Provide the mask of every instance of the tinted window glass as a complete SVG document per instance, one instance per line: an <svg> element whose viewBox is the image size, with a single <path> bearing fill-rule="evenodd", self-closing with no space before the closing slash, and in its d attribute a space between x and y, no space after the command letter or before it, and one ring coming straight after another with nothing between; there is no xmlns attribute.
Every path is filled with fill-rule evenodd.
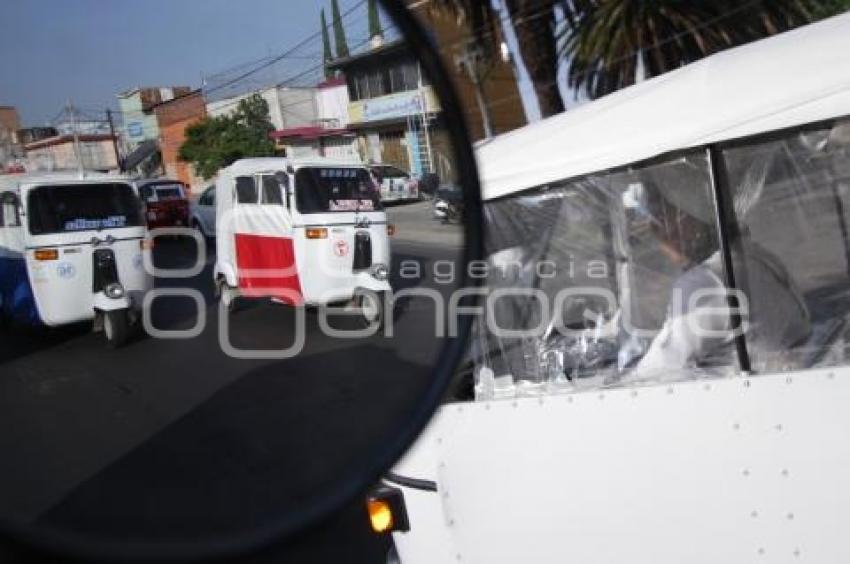
<svg viewBox="0 0 850 564"><path fill-rule="evenodd" d="M251 176L249 177L236 177L236 184L237 202L246 204L251 203L258 203L258 196L255 178Z"/></svg>
<svg viewBox="0 0 850 564"><path fill-rule="evenodd" d="M296 201L300 213L315 213L381 209L379 194L367 171L360 168L300 168L296 174Z"/></svg>
<svg viewBox="0 0 850 564"><path fill-rule="evenodd" d="M29 192L27 213L31 232L37 234L107 229L143 225L138 201L131 187L127 184L114 183L108 184L45 186L37 187Z"/></svg>
<svg viewBox="0 0 850 564"><path fill-rule="evenodd" d="M283 203L282 189L276 178L272 176L262 176L263 203L268 204L282 205Z"/></svg>

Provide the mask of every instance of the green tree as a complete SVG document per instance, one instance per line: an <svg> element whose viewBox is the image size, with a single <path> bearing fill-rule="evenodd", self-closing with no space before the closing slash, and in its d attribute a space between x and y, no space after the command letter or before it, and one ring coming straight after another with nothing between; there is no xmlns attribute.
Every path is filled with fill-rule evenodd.
<svg viewBox="0 0 850 564"><path fill-rule="evenodd" d="M272 156L275 152L274 144L269 137L269 133L274 129L269 119L269 110L267 102L259 95L255 94L247 98L240 100L234 113L230 115L212 117L208 117L186 129L186 139L179 149L179 160L191 163L197 173L205 179L212 178L221 169L242 158Z"/></svg>
<svg viewBox="0 0 850 564"><path fill-rule="evenodd" d="M336 47L336 56L340 58L349 56L349 51L338 4L338 0L332 0L332 12L334 36Z"/></svg>
<svg viewBox="0 0 850 564"><path fill-rule="evenodd" d="M594 99L634 83L640 78L656 76L725 49L775 34L812 21L817 2L813 0L765 0L745 2L738 0L655 0L651 2L628 0L571 0L563 3L565 25L559 35L564 42L562 54L569 64L567 77L568 85Z"/></svg>
<svg viewBox="0 0 850 564"><path fill-rule="evenodd" d="M383 32L377 7L376 0L368 0L368 17L369 37L372 38L378 36L383 36Z"/></svg>
<svg viewBox="0 0 850 564"><path fill-rule="evenodd" d="M814 16L818 19L829 17L850 10L850 0L819 0L815 2Z"/></svg>
<svg viewBox="0 0 850 564"><path fill-rule="evenodd" d="M323 50L323 54L324 72L325 78L331 78L334 74L332 70L328 68L327 64L331 61L333 57L331 49L328 27L326 21L324 9L321 9L321 27Z"/></svg>

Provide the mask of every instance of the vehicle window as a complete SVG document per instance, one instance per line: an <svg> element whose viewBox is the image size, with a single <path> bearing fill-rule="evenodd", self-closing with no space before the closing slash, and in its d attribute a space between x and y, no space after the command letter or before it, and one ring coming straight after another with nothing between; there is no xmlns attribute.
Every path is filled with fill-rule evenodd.
<svg viewBox="0 0 850 564"><path fill-rule="evenodd" d="M258 201L258 194L255 177L252 176L236 177L236 194L238 203L246 204L257 203Z"/></svg>
<svg viewBox="0 0 850 564"><path fill-rule="evenodd" d="M136 197L130 185L119 183L99 183L95 184L56 185L36 187L29 192L27 208L30 230L34 234L70 232L85 230L96 230L144 225Z"/></svg>
<svg viewBox="0 0 850 564"><path fill-rule="evenodd" d="M383 169L382 173L385 178L407 178L410 176L403 171L399 169L394 167L388 166Z"/></svg>
<svg viewBox="0 0 850 564"><path fill-rule="evenodd" d="M295 180L296 190L296 202L300 213L319 213L353 211L368 211L381 209L379 194L368 172L361 168L332 168L304 167L297 171Z"/></svg>
<svg viewBox="0 0 850 564"><path fill-rule="evenodd" d="M184 197L183 189L182 185L176 184L170 184L168 185L158 185L155 187L156 195L159 200L166 200L183 199Z"/></svg>
<svg viewBox="0 0 850 564"><path fill-rule="evenodd" d="M850 196L850 122L845 121L834 126L736 146L724 152L741 239L733 247L736 264L743 264L744 268L736 268L736 275L750 302L750 330L747 335L747 348L754 370L769 371L801 368L843 362L850 304L844 297L850 289Z"/></svg>
<svg viewBox="0 0 850 564"><path fill-rule="evenodd" d="M20 221L17 197L11 193L0 195L0 218L0 227L15 227L20 226Z"/></svg>
<svg viewBox="0 0 850 564"><path fill-rule="evenodd" d="M143 201L147 202L151 201L155 199L155 193L151 185L144 185L139 189L139 193L140 197Z"/></svg>
<svg viewBox="0 0 850 564"><path fill-rule="evenodd" d="M210 206L214 205L215 191L215 187L208 187L204 192L199 199L199 204L201 205Z"/></svg>
<svg viewBox="0 0 850 564"><path fill-rule="evenodd" d="M265 204L283 205L283 192L278 180L273 176L269 175L265 175L260 178L262 178L263 200L261 201Z"/></svg>
<svg viewBox="0 0 850 564"><path fill-rule="evenodd" d="M531 294L498 299L488 313L496 327L524 332L516 337L495 336L490 327L479 326L479 354L497 377L513 374L520 385L597 385L625 379L652 380L703 371L729 371L735 361L707 162L701 152L647 166L560 183L526 195L488 204L488 288L523 289ZM717 331L707 335L700 331L704 327ZM696 328L688 324L697 317Z"/></svg>

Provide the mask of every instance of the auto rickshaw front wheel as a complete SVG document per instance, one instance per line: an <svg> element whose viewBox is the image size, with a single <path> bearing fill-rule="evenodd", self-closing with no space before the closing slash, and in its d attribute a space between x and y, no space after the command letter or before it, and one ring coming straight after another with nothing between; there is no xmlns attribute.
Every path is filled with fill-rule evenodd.
<svg viewBox="0 0 850 564"><path fill-rule="evenodd" d="M385 321L385 292L362 291L357 293L355 300L355 306L359 312L363 324L367 327L376 327L380 330L383 326Z"/></svg>
<svg viewBox="0 0 850 564"><path fill-rule="evenodd" d="M129 335L130 324L127 310L122 309L107 311L103 313L103 330L109 348L117 348L121 346L126 342Z"/></svg>

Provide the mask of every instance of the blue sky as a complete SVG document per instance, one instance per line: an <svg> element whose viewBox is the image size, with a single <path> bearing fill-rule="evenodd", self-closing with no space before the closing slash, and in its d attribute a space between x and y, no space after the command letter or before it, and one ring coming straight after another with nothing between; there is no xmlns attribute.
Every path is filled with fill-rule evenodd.
<svg viewBox="0 0 850 564"><path fill-rule="evenodd" d="M42 125L55 116L70 98L78 107L91 111L116 106L115 93L137 86L187 85L199 87L203 75L209 76L236 65L279 53L319 30L319 10L324 6L330 19L330 0L146 0L139 2L124 0L10 0L4 3L4 13L0 25L0 105L16 105L26 126ZM280 63L267 71L285 77L317 63L321 48L321 40L317 39L297 52L297 57ZM365 36L366 9L365 4L349 15L347 29L348 41L351 46ZM342 12L358 4L360 0L339 0Z"/></svg>

